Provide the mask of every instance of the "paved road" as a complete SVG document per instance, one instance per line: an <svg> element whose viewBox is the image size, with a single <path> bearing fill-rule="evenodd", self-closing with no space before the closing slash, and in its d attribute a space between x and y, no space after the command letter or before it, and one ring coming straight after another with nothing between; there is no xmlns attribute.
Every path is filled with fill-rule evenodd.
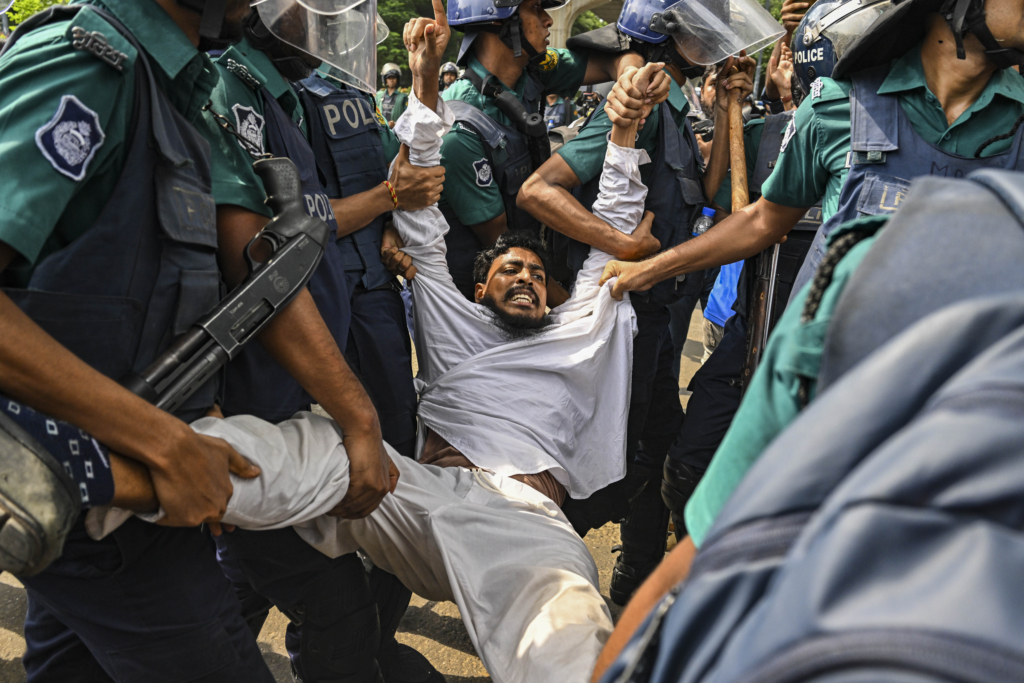
<svg viewBox="0 0 1024 683"><path fill-rule="evenodd" d="M398 639L422 652L447 679L448 683L485 683L491 680L477 657L454 604L433 602L415 596L399 628ZM7 573L0 576L0 683L24 683L25 675L20 661L25 649L22 626L26 607L25 594L19 582ZM290 667L284 645L284 632L288 620L274 609L265 624L259 639L259 646L279 683L291 683ZM616 620L621 610L608 600L608 585L615 558L610 549L619 541L617 525L610 525L588 534L586 540L600 572L602 592ZM684 388L698 367L703 351L701 326L702 316L698 308L691 321L688 341L683 351L680 384ZM680 399L685 408L689 396L682 390Z"/></svg>

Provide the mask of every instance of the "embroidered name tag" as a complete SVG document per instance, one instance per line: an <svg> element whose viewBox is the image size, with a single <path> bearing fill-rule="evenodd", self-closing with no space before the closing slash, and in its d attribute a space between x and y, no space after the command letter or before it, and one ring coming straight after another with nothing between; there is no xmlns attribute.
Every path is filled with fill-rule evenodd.
<svg viewBox="0 0 1024 683"><path fill-rule="evenodd" d="M82 180L86 175L88 166L97 151L103 144L105 137L100 125L100 120L97 114L72 95L64 95L61 100L58 110L52 119L35 133L36 144L44 156L58 172L76 181Z"/></svg>
<svg viewBox="0 0 1024 683"><path fill-rule="evenodd" d="M76 49L90 52L117 70L123 72L123 65L127 58L126 54L116 49L108 43L106 36L99 32L89 32L78 26L72 28L72 46Z"/></svg>

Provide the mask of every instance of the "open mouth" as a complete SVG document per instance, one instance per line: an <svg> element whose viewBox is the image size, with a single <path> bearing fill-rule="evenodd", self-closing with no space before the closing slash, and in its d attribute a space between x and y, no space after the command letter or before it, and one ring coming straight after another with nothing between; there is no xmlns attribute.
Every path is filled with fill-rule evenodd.
<svg viewBox="0 0 1024 683"><path fill-rule="evenodd" d="M536 306L537 302L537 295L532 291L525 289L513 290L506 298L506 301L517 307L532 308Z"/></svg>

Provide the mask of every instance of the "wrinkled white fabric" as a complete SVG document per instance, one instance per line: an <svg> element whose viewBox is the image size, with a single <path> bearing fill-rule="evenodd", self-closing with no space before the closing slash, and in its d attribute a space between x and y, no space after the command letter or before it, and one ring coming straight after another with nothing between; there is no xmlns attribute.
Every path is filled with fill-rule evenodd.
<svg viewBox="0 0 1024 683"><path fill-rule="evenodd" d="M331 419L308 413L302 413L276 426L248 416L218 420L204 419L192 424L196 431L225 440L262 469L261 477L249 481L233 477L234 491L223 522L251 529L272 529L291 524L304 539L332 558L361 549L377 566L396 575L411 590L427 599L456 602L477 652L496 683L587 683L598 655L613 627L608 609L598 590L598 573L590 552L554 502L518 481L485 471L422 465L387 449L401 474L396 488L367 519L343 520L321 514L339 501L347 490L349 466L340 431Z"/></svg>
<svg viewBox="0 0 1024 683"><path fill-rule="evenodd" d="M446 266L444 237L449 227L435 206L416 212L394 211L394 222L419 273L412 283L420 393L418 415L423 425L431 428L478 466L506 476L550 470L573 498L584 498L625 476L625 448L635 317L627 296L620 303L609 295L611 284L597 285L609 256L593 248L580 273L570 300L552 311L553 324L530 338L509 342L493 321L493 315L487 308L467 301L454 287ZM645 151L609 146L594 212L614 227L631 234L642 217L646 188L640 183L639 164L649 161ZM395 126L397 137L411 147L410 160L417 165L435 165L440 155L440 140L453 121L442 101L436 114L411 97L410 107Z"/></svg>

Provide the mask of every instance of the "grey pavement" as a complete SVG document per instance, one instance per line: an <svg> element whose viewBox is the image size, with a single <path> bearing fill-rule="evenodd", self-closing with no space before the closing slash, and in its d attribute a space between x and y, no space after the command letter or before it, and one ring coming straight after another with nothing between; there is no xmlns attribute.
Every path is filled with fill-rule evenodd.
<svg viewBox="0 0 1024 683"><path fill-rule="evenodd" d="M422 652L450 683L482 683L491 681L476 654L454 603L428 601L415 596L399 628L398 640ZM0 683L22 683L26 680L21 660L25 650L22 627L26 607L25 592L16 578L3 573L0 577ZM291 683L290 667L284 644L284 636L287 620L278 610L272 610L259 637L260 649L279 683ZM621 610L608 599L608 587L615 556L610 550L619 540L617 525L608 525L589 534L585 540L599 569L602 593L616 620ZM703 352L702 335L702 314L698 306L692 317L687 342L682 355L680 385L684 389L699 366ZM689 396L687 392L681 391L680 400L685 408Z"/></svg>

